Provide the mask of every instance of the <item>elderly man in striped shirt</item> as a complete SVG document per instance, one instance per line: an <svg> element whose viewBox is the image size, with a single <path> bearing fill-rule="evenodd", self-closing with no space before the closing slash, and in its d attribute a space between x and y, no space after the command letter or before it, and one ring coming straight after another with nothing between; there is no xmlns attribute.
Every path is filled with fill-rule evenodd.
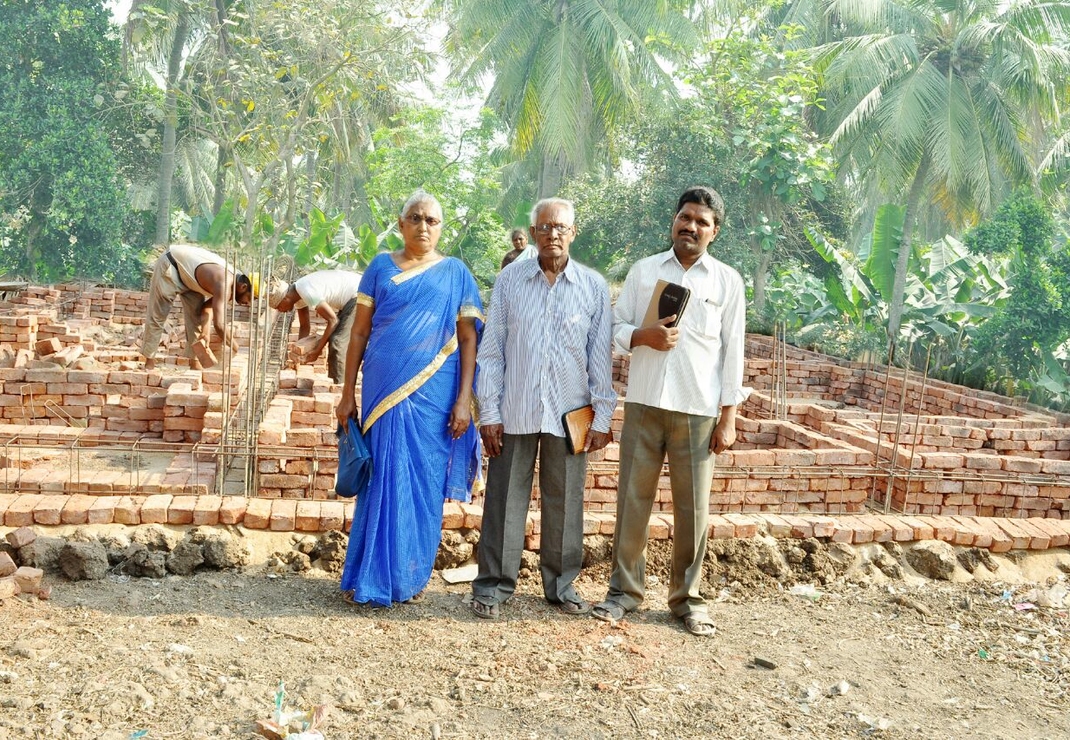
<svg viewBox="0 0 1070 740"><path fill-rule="evenodd" d="M567 614L587 614L591 607L572 585L583 563L583 500L587 453L605 447L611 440L610 424L617 397L612 385L612 314L607 283L598 273L571 260L568 250L576 234L573 203L555 198L538 201L532 211L530 228L539 258L513 262L500 273L493 292L487 324L478 355L479 374L477 384L482 439L490 461L478 556L479 573L473 584L472 610L481 618L497 619L500 605L512 597L518 577L537 454L541 500L541 571L545 598ZM561 415L587 404L592 406L595 414L585 449L570 455Z"/></svg>

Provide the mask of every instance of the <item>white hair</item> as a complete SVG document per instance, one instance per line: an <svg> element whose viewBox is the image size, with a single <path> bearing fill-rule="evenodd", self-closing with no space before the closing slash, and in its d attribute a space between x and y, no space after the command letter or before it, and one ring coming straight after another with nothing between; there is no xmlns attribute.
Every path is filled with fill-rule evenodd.
<svg viewBox="0 0 1070 740"><path fill-rule="evenodd" d="M402 208L400 215L404 218L413 207L419 204L428 203L432 204L438 208L441 214L442 210L441 205L436 197L427 192L422 189L418 189L407 199Z"/></svg>
<svg viewBox="0 0 1070 740"><path fill-rule="evenodd" d="M530 222L532 226L536 225L537 219L540 212L546 208L553 206L558 206L564 208L568 214L570 220L574 225L575 219L575 209L572 201L566 199L555 197L542 199L535 203L530 213Z"/></svg>

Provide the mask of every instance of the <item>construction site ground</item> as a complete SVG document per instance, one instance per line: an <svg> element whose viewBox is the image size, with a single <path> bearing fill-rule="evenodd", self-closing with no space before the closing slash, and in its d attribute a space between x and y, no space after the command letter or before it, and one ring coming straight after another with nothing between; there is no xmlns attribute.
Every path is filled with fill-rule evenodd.
<svg viewBox="0 0 1070 740"><path fill-rule="evenodd" d="M336 575L313 569L301 575L256 568L149 579L110 574L103 581L57 581L50 601L16 598L4 604L0 640L0 739L47 738L255 738L254 721L269 718L281 683L287 708L331 707L319 729L327 740L366 738L787 738L800 737L957 738L1062 738L1070 736L1066 674L1070 649L1063 577L1070 555L1064 548L992 555L996 570L978 566L972 577L957 570L952 582L938 582L907 573L900 579L850 569L824 584L790 578L772 579L731 540L717 544L721 565L710 567L705 588L718 629L713 639L690 636L668 613L665 601L669 542L651 543L649 601L619 625L561 614L542 600L537 570L521 579L520 590L497 621L478 620L466 604L467 584L449 585L436 573L422 602L383 610L349 605L339 595ZM605 561L584 570L577 586L591 600L602 597L608 575Z"/></svg>

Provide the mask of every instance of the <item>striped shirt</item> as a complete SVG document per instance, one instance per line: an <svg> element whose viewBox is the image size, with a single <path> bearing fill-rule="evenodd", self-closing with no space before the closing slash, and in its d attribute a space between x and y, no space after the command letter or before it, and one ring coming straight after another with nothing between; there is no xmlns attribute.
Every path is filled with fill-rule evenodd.
<svg viewBox="0 0 1070 740"><path fill-rule="evenodd" d="M590 403L595 412L592 430L608 433L617 396L612 384L612 316L607 283L598 273L570 259L551 286L536 259L513 262L500 273L494 288L487 322L478 354L477 394L481 425L503 424L505 433L513 435L543 433L564 437L562 414Z"/></svg>
<svg viewBox="0 0 1070 740"><path fill-rule="evenodd" d="M639 261L632 266L614 308L614 342L620 350L631 353L626 400L662 409L709 417L719 417L721 407L737 405L747 399L751 390L743 386L745 326L745 289L738 271L705 254L686 272L671 249ZM632 331L641 326L658 279L682 285L692 292L678 325L680 338L672 350L660 351L644 346L631 349Z"/></svg>

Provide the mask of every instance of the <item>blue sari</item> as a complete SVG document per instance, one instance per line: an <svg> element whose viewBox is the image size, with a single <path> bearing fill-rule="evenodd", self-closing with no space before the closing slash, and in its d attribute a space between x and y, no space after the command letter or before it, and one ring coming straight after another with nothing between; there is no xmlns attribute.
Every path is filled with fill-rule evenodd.
<svg viewBox="0 0 1070 740"><path fill-rule="evenodd" d="M357 301L373 309L372 327L362 363L361 420L374 465L368 492L358 497L341 582L342 591L353 591L353 601L383 605L405 601L422 591L430 579L441 536L444 499L470 500L472 484L480 470L481 448L474 422L460 439L453 440L447 426L458 392L460 365L456 328L459 318L474 317L480 329L483 316L477 285L464 263L452 258L402 272L388 253L376 257L362 276Z"/></svg>

